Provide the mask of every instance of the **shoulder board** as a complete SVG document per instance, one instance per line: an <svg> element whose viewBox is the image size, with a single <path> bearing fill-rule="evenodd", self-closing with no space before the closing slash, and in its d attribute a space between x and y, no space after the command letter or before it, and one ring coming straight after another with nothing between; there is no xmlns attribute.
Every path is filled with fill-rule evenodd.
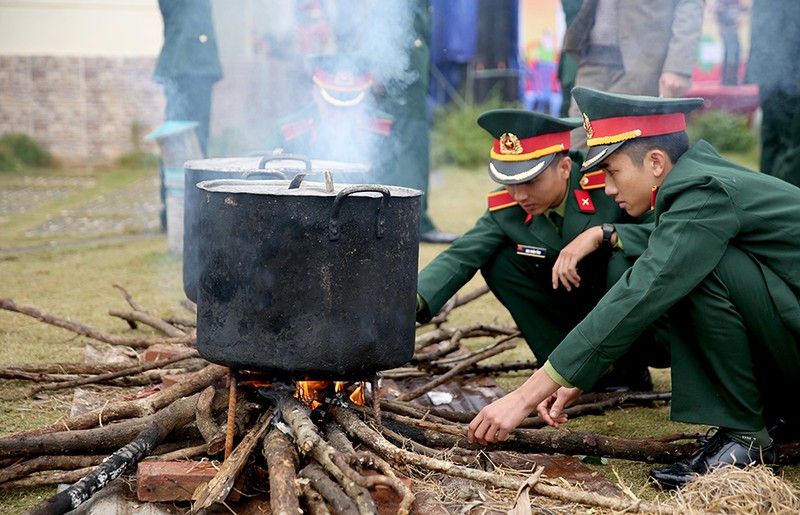
<svg viewBox="0 0 800 515"><path fill-rule="evenodd" d="M508 192L504 190L502 191L498 191L488 194L488 206L489 211L495 211L514 206L518 204Z"/></svg>
<svg viewBox="0 0 800 515"><path fill-rule="evenodd" d="M575 189L574 192L579 210L584 213L594 213L595 209L589 192L587 191Z"/></svg>
<svg viewBox="0 0 800 515"><path fill-rule="evenodd" d="M289 141L297 137L310 131L314 127L315 123L313 118L307 117L309 118L304 118L287 123L280 126L280 130L285 140Z"/></svg>
<svg viewBox="0 0 800 515"><path fill-rule="evenodd" d="M363 120L364 128L369 131L388 137L391 133L391 129L393 124L393 120L389 118L380 118L368 117Z"/></svg>
<svg viewBox="0 0 800 515"><path fill-rule="evenodd" d="M581 179L580 184L583 190L590 190L605 187L604 173L601 169L600 171L585 173Z"/></svg>

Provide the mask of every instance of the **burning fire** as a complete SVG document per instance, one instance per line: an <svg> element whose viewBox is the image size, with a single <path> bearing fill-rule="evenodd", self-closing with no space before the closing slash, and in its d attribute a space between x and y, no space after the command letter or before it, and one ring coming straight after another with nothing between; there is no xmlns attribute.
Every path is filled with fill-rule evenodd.
<svg viewBox="0 0 800 515"><path fill-rule="evenodd" d="M298 381L295 397L313 409L318 408L331 393L345 392L353 383L341 381ZM349 396L350 400L355 403L361 405L365 404L364 388L364 384L360 382L356 384L354 391Z"/></svg>

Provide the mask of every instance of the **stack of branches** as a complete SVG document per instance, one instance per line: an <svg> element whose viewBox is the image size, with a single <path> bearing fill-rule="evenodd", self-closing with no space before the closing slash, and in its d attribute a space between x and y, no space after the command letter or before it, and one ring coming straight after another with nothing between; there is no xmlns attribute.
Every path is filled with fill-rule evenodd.
<svg viewBox="0 0 800 515"><path fill-rule="evenodd" d="M391 400L382 397L374 379L370 403L355 406L338 396L314 411L294 397L294 388L260 388L257 394L223 384L233 376L227 368L203 361L196 355L193 324L159 319L146 314L121 287L134 311L122 317L130 323L146 323L167 333L163 338L123 338L1 299L0 306L108 343L144 348L159 343L186 344L188 352L156 364L163 366L190 360L193 364L178 384L143 397L123 397L88 413L69 417L49 426L0 437L0 488L69 482L71 486L31 509L29 513L64 513L80 505L113 480L142 460L225 459L213 480L194 491L192 510L196 512L226 499L238 477L252 476L269 483L270 502L275 513L297 513L300 505L312 513L377 513L370 491L383 485L397 493L400 513L408 513L415 498L404 477L420 478L433 472L476 481L513 492L529 507L528 493L571 502L617 510L674 513L671 507L622 498L612 498L558 485L541 477L541 467L528 477L498 471L481 459L484 449L465 441L466 425L475 414L423 407L412 400L458 375L494 372L522 366L518 363L504 367L480 365L480 361L509 349L516 329L482 324L454 329L438 325L417 337L415 357L408 367L390 373L424 373L431 377L427 384ZM543 421L531 416L504 442L487 449L518 452L580 454L665 463L684 458L696 450L698 443L674 443L700 436L683 434L650 439L628 439L562 430L542 430ZM103 369L92 375L65 378L60 375L80 372L62 364L39 368L9 367L3 377L56 384L102 378L103 384L145 371ZM625 404L648 404L669 400L669 393L587 395L569 411L571 418ZM486 349L464 354L459 341L474 336L495 338ZM783 450L780 458L789 463L800 454ZM236 410L226 413L231 394L237 395ZM39 386L31 392L40 395L50 389ZM452 301L448 312L464 302Z"/></svg>

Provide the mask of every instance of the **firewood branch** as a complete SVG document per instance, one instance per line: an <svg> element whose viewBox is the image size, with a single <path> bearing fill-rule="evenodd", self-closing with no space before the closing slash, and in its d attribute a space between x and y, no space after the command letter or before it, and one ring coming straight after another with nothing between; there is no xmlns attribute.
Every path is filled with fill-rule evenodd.
<svg viewBox="0 0 800 515"><path fill-rule="evenodd" d="M48 324L56 326L93 339L114 345L123 345L136 348L146 348L152 345L168 343L194 343L195 338L191 333L180 337L153 339L155 338L137 338L123 337L99 331L88 326L71 321L67 319L45 313L33 307L17 305L12 299L0 299L0 308L26 315Z"/></svg>
<svg viewBox="0 0 800 515"><path fill-rule="evenodd" d="M330 404L329 409L334 417L349 433L387 460L398 465L412 465L453 476L479 481L495 487L518 490L525 484L525 479L506 474L496 474L460 466L452 463L423 456L396 447L360 420L352 410ZM595 492L577 491L538 482L530 489L540 495L592 506L597 506L614 510L624 510L632 512L645 512L671 515L675 513L672 507L603 496Z"/></svg>
<svg viewBox="0 0 800 515"><path fill-rule="evenodd" d="M32 397L38 393L45 391L51 391L84 385L103 382L112 379L132 375L159 368L171 364L189 359L195 358L199 356L196 350L192 350L167 359L141 364L117 371L84 378L42 385L32 388L29 394Z"/></svg>
<svg viewBox="0 0 800 515"><path fill-rule="evenodd" d="M506 343L476 354L460 363L449 371L424 385L411 391L401 395L396 399L399 401L408 401L416 398L428 392L438 386L448 381L465 369L482 360L514 348L515 344Z"/></svg>
<svg viewBox="0 0 800 515"><path fill-rule="evenodd" d="M168 336L177 338L186 337L188 333L180 329L161 319L147 313L139 311L125 312L117 310L109 310L109 315L126 320L132 328L136 328L135 322L140 322L160 331Z"/></svg>
<svg viewBox="0 0 800 515"><path fill-rule="evenodd" d="M273 515L293 515L302 513L299 502L296 470L298 466L298 457L296 451L289 438L278 429L274 428L266 435L262 449L262 454L266 461L269 474L270 505Z"/></svg>
<svg viewBox="0 0 800 515"><path fill-rule="evenodd" d="M293 397L283 392L278 399L278 407L283 417L292 429L295 436L295 443L303 453L311 456L339 483L350 498L354 500L360 514L371 513L377 513L377 509L368 491L349 478L345 474L334 462L331 457L339 452L320 436L308 415L307 408Z"/></svg>
<svg viewBox="0 0 800 515"><path fill-rule="evenodd" d="M218 365L211 364L169 388L144 398L133 401L117 401L90 412L65 419L46 427L17 433L0 438L0 457L7 446L7 442L19 438L71 430L92 428L116 420L147 416L152 414L178 399L198 392L223 377L227 372L228 368Z"/></svg>
<svg viewBox="0 0 800 515"><path fill-rule="evenodd" d="M208 507L217 502L223 501L228 495L236 479L246 464L248 459L270 426L275 410L269 409L261 415L252 430L248 433L225 461L212 480L197 487L192 497L193 503L191 512L196 513Z"/></svg>
<svg viewBox="0 0 800 515"><path fill-rule="evenodd" d="M120 475L131 466L137 463L150 454L155 448L171 431L188 423L194 418L195 407L199 394L177 401L155 415L153 421L132 441L111 455L91 473L73 485L40 503L29 510L28 515L62 514L76 508Z"/></svg>

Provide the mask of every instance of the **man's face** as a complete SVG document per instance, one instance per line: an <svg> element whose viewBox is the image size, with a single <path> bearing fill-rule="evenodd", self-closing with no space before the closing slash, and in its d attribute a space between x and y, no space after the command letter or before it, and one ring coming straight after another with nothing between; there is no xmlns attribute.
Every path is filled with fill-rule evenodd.
<svg viewBox="0 0 800 515"><path fill-rule="evenodd" d="M569 166L566 167L566 174L563 170L563 166L559 166L559 161L553 161L546 170L532 180L521 184L505 185L506 190L527 213L534 215L540 215L550 208L557 207L563 199L566 191L566 182L569 172Z"/></svg>
<svg viewBox="0 0 800 515"><path fill-rule="evenodd" d="M627 154L617 151L601 162L600 167L604 172L605 178L605 191L606 195L613 197L620 207L633 216L639 216L650 210L652 198L652 187L658 183L653 173L649 173L644 164L635 164Z"/></svg>

